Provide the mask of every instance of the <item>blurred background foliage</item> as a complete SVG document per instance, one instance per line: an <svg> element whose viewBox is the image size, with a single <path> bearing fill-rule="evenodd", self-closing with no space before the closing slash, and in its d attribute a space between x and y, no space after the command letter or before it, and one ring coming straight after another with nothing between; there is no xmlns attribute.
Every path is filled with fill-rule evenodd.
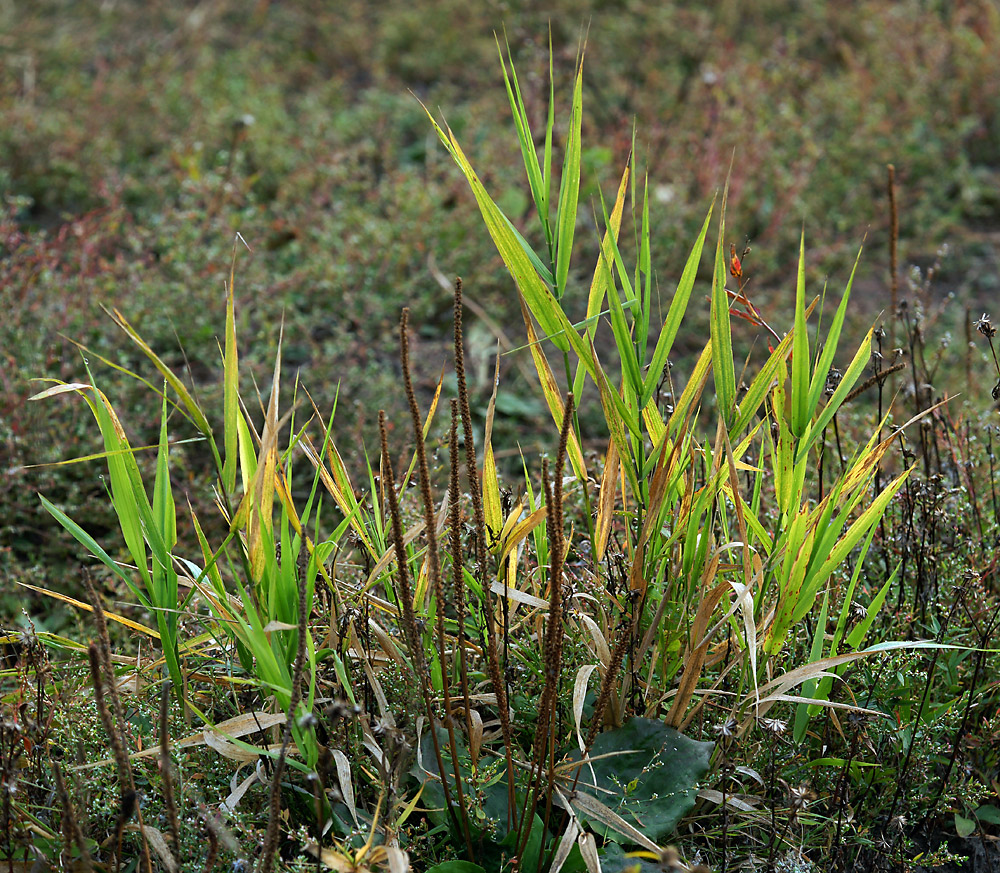
<svg viewBox="0 0 1000 873"><path fill-rule="evenodd" d="M1000 278L995 250L1000 236L1000 12L991 0L647 2L643 0L360 2L35 0L0 4L0 572L4 580L0 616L17 621L22 606L55 629L76 618L13 592L19 580L57 588L80 567L79 549L41 512L37 490L87 525L97 538L114 527L98 464L27 468L99 450L84 409L69 403L28 404L36 377L81 378L86 355L130 422L149 422L133 444L154 443L159 411L149 392L98 359L154 377L100 307L118 307L172 366L186 368L211 409L220 368L218 335L236 232L252 247L236 252L237 320L244 357L264 394L282 320L285 368L327 409L338 388L337 443L373 449L377 409L403 409L394 330L401 306L410 305L419 385L432 391L448 353L452 276L463 276L470 305L466 337L476 399L486 407L497 340L505 350L517 345L519 313L512 284L483 228L465 182L439 144L417 100L443 112L505 212L527 218L529 201L499 73L494 33L506 31L530 112L544 112L550 27L558 98L567 93L581 39L587 39L583 172L577 265L596 262L599 190L609 199L633 144L650 177L655 270L671 288L709 202L722 185L734 154L727 223L737 249L749 241L749 292L758 307L790 323L798 235L807 226L810 281L845 277L862 241L866 246L854 297L860 325L889 307L887 163L895 164L899 189L903 290L933 315L942 338L964 335L970 316L996 299ZM524 353L504 354L495 446L535 451L548 422L543 404L521 374ZM211 477L201 447L189 443L174 452L192 483ZM708 305L677 341L676 359L702 345ZM957 342L949 353L955 373L970 372L968 344ZM922 279L940 260L933 287ZM579 309L590 277L580 274Z"/></svg>

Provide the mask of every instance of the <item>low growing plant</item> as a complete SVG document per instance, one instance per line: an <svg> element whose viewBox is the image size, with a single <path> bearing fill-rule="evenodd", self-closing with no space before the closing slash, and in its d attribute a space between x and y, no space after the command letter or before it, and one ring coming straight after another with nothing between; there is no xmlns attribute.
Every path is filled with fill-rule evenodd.
<svg viewBox="0 0 1000 873"><path fill-rule="evenodd" d="M328 416L297 385L289 411L281 411L281 341L266 402L240 393L233 268L230 273L223 350L223 421L218 433L193 393L118 311L112 317L164 379L155 475L145 483L122 417L87 367L88 382L59 383L36 396L81 395L98 423L127 564L44 497L45 508L154 616L156 628L137 627L158 642L181 716L201 720L204 742L236 760L261 766L222 806L230 814L258 781L269 789L255 801L263 832L256 861L265 872L280 863L279 836L284 828L293 852L335 870L406 869L413 861L435 872L690 869L665 842L696 805L702 822L721 813L722 865L728 864L735 743L765 731L766 796L743 804L766 829L769 870L798 833L808 796L786 785L787 815L778 794L779 746L816 738L819 720L881 718L886 714L850 699L847 668L882 653L935 645L879 637L885 602L900 572L891 560L878 584L866 584L865 563L892 500L912 480L912 463L883 484L878 473L903 430L882 414L851 456L824 468L828 429L859 386L873 350L870 329L840 374L835 367L854 274L829 322L806 293L804 237L787 333L771 326L747 295L744 259L726 251L726 189L721 199L709 282L710 334L685 381L670 369L670 355L692 299L715 206L709 207L664 317L658 318L647 183L626 163L610 212L600 203L600 253L576 324L574 252L582 165L582 60L577 68L557 194L552 87L540 159L515 70L500 56L542 244L537 250L489 195L451 130L431 122L472 189L488 230L515 282L534 367L553 421L554 459L524 459L524 480L508 493L499 474L493 438L498 377L481 434L474 428L465 373L462 282L454 289L455 392L447 425L447 484L435 482L428 447L445 381L439 382L427 413L421 411L413 381L407 312L400 323L400 363L412 434L400 464L385 414L379 416L379 450L364 488L355 487L336 441L336 400ZM190 510L190 535L182 539L171 471L171 416L193 425L215 464L216 522ZM171 742L160 727L163 798L173 843L140 821L139 844L176 866L177 826L195 796L171 788ZM765 360L736 366L733 314L773 339ZM604 459L587 456L584 406L597 397ZM79 854L89 850L63 781L63 833ZM94 692L117 688L113 664L94 649ZM125 798L126 745L103 708ZM841 764L845 779L861 779L860 728ZM240 712L220 725L206 699L236 698ZM603 325L611 329L612 364L598 354ZM791 741L775 708L793 707ZM192 635L181 617L191 614L206 630ZM713 772L723 791L698 785ZM629 204L633 238L621 233Z"/></svg>

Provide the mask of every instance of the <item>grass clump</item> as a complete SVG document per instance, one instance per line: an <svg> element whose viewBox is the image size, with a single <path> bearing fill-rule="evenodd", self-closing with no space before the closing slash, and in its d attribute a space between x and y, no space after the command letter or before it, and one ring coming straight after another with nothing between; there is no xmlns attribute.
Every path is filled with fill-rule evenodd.
<svg viewBox="0 0 1000 873"><path fill-rule="evenodd" d="M871 326L845 354L853 271L838 301L811 297L804 235L799 236L794 303L776 318L750 297L752 261L727 232L730 185L700 220L664 315L660 309L651 185L628 157L611 203L594 194L595 259L579 268L585 135L582 56L573 71L567 135L556 129L554 60L541 136L508 52L501 54L505 87L538 226L532 230L493 197L451 128L431 123L471 189L486 228L514 282L534 372L549 414L549 458L524 454L519 478L498 463L499 361L481 425L473 417L461 281L454 293L454 391L448 421L435 432L446 383L442 376L421 406L414 375L416 340L405 311L399 327L399 365L411 437L391 432L395 416L378 414L378 450L358 475L339 431L338 399L325 409L296 381L289 400L279 331L269 381L256 394L242 389L235 251L230 267L215 410L121 311L111 315L157 381L99 351L87 352L86 381L60 379L35 397L81 396L99 427L108 499L121 540L43 497L43 506L96 560L106 589L130 593L128 616L106 608L100 586L87 586L98 639L87 650L89 681L80 645L49 631L8 635L17 690L3 700L4 784L29 770L34 790L4 796L4 850L10 863L36 855L93 869L212 869L231 862L262 869L489 871L764 869L900 870L953 854L943 836L987 838L997 821L989 659L997 618L990 549L1000 518L974 419L957 420L934 383L943 375L926 352L926 309L892 317L909 350L909 372L886 360L883 328ZM132 413L94 378L97 361L134 376L157 397L159 425L149 442L130 437ZM708 296L705 341L682 366L670 365L699 288ZM175 459L185 448L205 454L210 497L183 497ZM114 653L107 620L144 640L135 660ZM81 776L98 766L115 804L92 806ZM766 339L743 356L743 322ZM912 375L912 397L888 393ZM74 764L56 746L78 742ZM713 228L714 254L702 257Z"/></svg>

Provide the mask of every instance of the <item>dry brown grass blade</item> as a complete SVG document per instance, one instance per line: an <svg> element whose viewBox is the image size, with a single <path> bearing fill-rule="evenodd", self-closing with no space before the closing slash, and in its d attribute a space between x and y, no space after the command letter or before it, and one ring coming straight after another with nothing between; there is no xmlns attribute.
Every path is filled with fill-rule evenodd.
<svg viewBox="0 0 1000 873"><path fill-rule="evenodd" d="M701 641L686 655L684 669L671 709L666 718L667 724L675 728L679 728L702 673L710 639L705 634L713 613L729 587L727 583L723 582L716 585L703 597L691 629L691 638ZM719 556L717 553L704 571L702 582L703 590L711 584L718 572Z"/></svg>
<svg viewBox="0 0 1000 873"><path fill-rule="evenodd" d="M619 481L620 457L614 440L609 440L600 486L596 524L596 541L594 547L594 561L598 565L604 560L613 520Z"/></svg>

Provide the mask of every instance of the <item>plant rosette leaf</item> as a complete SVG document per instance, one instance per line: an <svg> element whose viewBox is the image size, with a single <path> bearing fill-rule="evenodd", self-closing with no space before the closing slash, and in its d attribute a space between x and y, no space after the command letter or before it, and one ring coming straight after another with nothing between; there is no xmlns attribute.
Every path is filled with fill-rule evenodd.
<svg viewBox="0 0 1000 873"><path fill-rule="evenodd" d="M693 808L696 798L696 785L708 772L714 743L694 741L658 720L635 717L628 720L622 727L599 735L590 752L591 763L581 768L577 790L592 794L652 841L658 843L673 832L681 818ZM586 821L594 834L619 843L630 844L633 840L577 809L581 824ZM580 754L577 750L569 756L578 761Z"/></svg>
<svg viewBox="0 0 1000 873"><path fill-rule="evenodd" d="M985 804L976 809L974 816L981 822L996 825L1000 825L1000 809L993 805L989 804Z"/></svg>

